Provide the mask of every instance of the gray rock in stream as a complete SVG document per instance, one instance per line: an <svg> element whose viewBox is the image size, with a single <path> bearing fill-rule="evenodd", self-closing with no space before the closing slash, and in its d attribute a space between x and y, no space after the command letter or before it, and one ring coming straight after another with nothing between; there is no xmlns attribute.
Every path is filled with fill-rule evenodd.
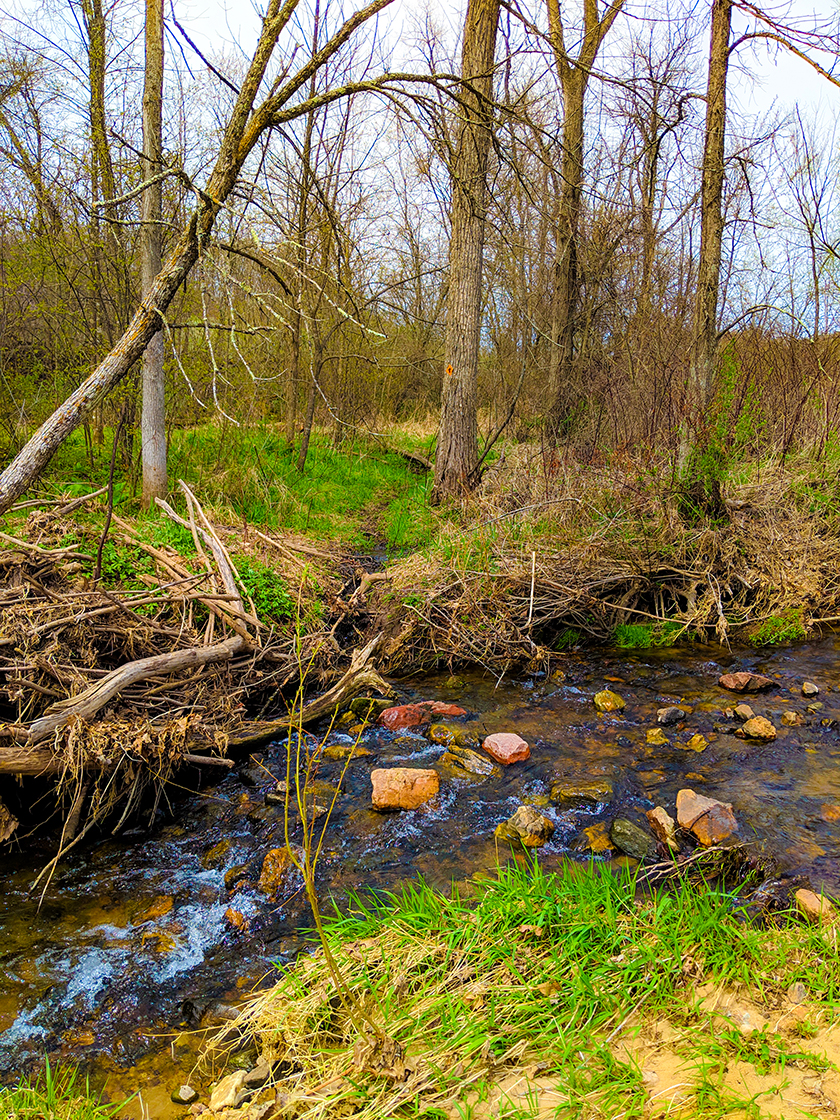
<svg viewBox="0 0 840 1120"><path fill-rule="evenodd" d="M650 834L628 820L621 818L616 818L612 823L610 830L610 839L616 848L635 859L642 860L650 856L653 850L653 839Z"/></svg>
<svg viewBox="0 0 840 1120"><path fill-rule="evenodd" d="M195 1102L198 1098L199 1094L195 1089L188 1085L182 1084L171 1093L170 1098L173 1103L187 1106Z"/></svg>

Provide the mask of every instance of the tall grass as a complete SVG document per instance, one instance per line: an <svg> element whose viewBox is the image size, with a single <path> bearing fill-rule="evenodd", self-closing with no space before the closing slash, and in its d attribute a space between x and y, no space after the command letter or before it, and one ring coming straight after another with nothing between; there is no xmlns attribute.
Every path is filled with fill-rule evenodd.
<svg viewBox="0 0 840 1120"><path fill-rule="evenodd" d="M0 1088L0 1120L113 1120L128 1101L124 1100L108 1105L92 1095L89 1083L80 1079L77 1070L69 1067L54 1070L47 1059L43 1072L34 1079L24 1079L14 1088Z"/></svg>
<svg viewBox="0 0 840 1120"><path fill-rule="evenodd" d="M320 952L304 957L246 1009L240 1025L255 1034L266 1052L290 1062L313 1117L340 1115L351 1105L356 1118L484 1116L488 1100L496 1099L497 1115L522 1118L541 1115L536 1082L550 1078L558 1117L642 1116L646 1095L640 1070L612 1044L628 1024L667 1017L682 1031L686 1060L694 1065L692 1117L721 1116L721 1099L742 1108L720 1078L721 1054L732 1053L762 1069L795 1060L821 1069L826 1063L778 1035L768 1045L749 1046L737 1030L720 1030L692 996L700 980L726 987L747 984L756 997L772 1000L798 979L832 1015L840 999L840 976L835 933L793 925L765 930L747 924L730 896L695 886L640 899L631 876L591 870L548 875L537 866L501 868L497 877L469 884L467 895L444 896L421 884L383 898L355 898L349 910L325 925L332 955L346 986L377 1027L378 1037L361 1037L341 1008ZM517 1072L535 1085L534 1100L500 1101L499 1090Z"/></svg>

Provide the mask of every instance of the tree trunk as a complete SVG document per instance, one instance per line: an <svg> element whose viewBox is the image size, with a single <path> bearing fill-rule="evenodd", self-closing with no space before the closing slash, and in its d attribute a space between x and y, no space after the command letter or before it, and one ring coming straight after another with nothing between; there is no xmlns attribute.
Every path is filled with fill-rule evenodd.
<svg viewBox="0 0 840 1120"><path fill-rule="evenodd" d="M686 410L681 429L679 447L680 472L685 488L684 512L693 519L698 513L718 518L726 514L721 491L723 469L722 454L709 425L709 410L713 403L718 357L717 317L724 223L723 200L725 148L726 94L731 26L731 0L713 0L707 94L707 107L701 193L701 235L695 303L693 339L689 365Z"/></svg>
<svg viewBox="0 0 840 1120"><path fill-rule="evenodd" d="M588 76L578 69L571 69L562 82L564 112L561 193L559 208L554 277L551 345L549 363L549 429L554 436L561 427L569 403L568 392L572 377L574 358L574 338L579 292L578 246L583 177L584 135L584 98Z"/></svg>
<svg viewBox="0 0 840 1120"><path fill-rule="evenodd" d="M695 425L701 423L712 397L717 360L717 317L724 222L723 200L725 145L726 90L731 19L731 0L713 0L712 11L711 42L708 76L706 126L702 175L701 214L701 238L694 320L694 335L689 374L690 407Z"/></svg>
<svg viewBox="0 0 840 1120"><path fill-rule="evenodd" d="M445 366L432 502L439 502L444 495L466 493L475 486L478 455L476 394L480 345L483 257L486 217L486 171L493 128L492 91L496 41L499 18L499 0L469 0L462 51L462 80L470 85L461 88L461 123L452 168L452 225L449 252L449 281L446 323Z"/></svg>
<svg viewBox="0 0 840 1120"><path fill-rule="evenodd" d="M159 331L150 341L143 355L141 432L143 481L142 502L144 508L153 507L155 497L165 497L167 490L167 457L165 423L164 337ZM162 166L162 109L164 52L162 0L146 0L145 47L145 81L143 97L143 157L141 161L141 174L144 181L160 173ZM161 267L162 183L158 181L145 189L141 206L141 278L143 299L148 298Z"/></svg>

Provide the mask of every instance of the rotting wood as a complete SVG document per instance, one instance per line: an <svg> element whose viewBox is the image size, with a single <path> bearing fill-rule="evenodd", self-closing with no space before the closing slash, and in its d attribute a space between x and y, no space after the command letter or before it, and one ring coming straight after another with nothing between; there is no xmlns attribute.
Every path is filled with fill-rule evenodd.
<svg viewBox="0 0 840 1120"><path fill-rule="evenodd" d="M201 665L229 660L246 648L246 640L238 635L212 647L183 649L133 662L114 671L79 695L53 705L44 716L34 722L29 729L29 739L34 744L54 735L55 731L77 718L89 720L103 707L130 685L164 673L173 673L196 668Z"/></svg>

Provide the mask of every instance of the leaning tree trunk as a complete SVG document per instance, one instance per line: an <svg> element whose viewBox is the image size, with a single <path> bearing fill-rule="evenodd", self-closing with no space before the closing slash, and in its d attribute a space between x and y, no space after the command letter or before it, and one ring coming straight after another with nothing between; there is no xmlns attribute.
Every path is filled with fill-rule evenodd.
<svg viewBox="0 0 840 1120"><path fill-rule="evenodd" d="M483 260L486 219L486 173L493 128L492 91L496 41L500 6L499 0L470 0L466 16L462 56L462 72L461 117L457 146L452 165L452 224L449 254L449 282L446 321L445 366L432 502L439 501L444 495L467 493L477 482L478 447L476 394L480 344Z"/></svg>
<svg viewBox="0 0 840 1120"><path fill-rule="evenodd" d="M165 423L164 337L161 331L152 337L143 355L141 432L143 485L142 500L144 508L153 507L155 497L165 497L167 489L167 457ZM162 170L162 109L164 53L162 0L146 0L145 49L145 80L143 98L143 157L141 161L142 176L145 181L152 180ZM162 184L159 179L149 184L142 197L141 272L143 298L148 298L161 267L162 217Z"/></svg>
<svg viewBox="0 0 840 1120"><path fill-rule="evenodd" d="M351 14L326 44L277 88L276 84L257 108L255 103L278 39L294 13L298 0L268 0L259 40L227 124L213 171L203 191L194 188L199 200L190 219L149 292L116 345L97 368L44 423L0 477L0 516L5 512L39 475L63 441L119 382L142 355L150 340L161 330L168 307L209 240L219 212L238 179L243 165L259 140L269 129L306 113L310 105L287 105L309 81L313 73L322 68L364 23L394 0L372 0L363 8ZM346 84L324 95L324 104L363 90L380 88L396 80L394 75L386 74L373 80Z"/></svg>

